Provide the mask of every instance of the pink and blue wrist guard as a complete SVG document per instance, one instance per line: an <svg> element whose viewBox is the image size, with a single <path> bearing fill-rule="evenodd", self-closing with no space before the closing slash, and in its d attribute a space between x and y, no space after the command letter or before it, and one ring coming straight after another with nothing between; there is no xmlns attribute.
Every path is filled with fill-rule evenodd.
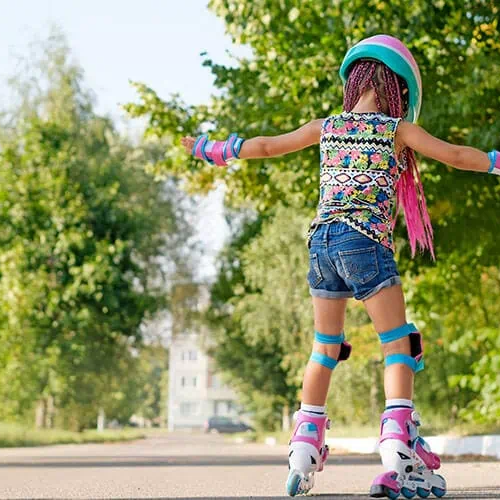
<svg viewBox="0 0 500 500"><path fill-rule="evenodd" d="M500 152L495 150L494 150L490 152L489 151L488 156L490 160L490 166L488 172L489 173L495 175L499 175L500 177Z"/></svg>
<svg viewBox="0 0 500 500"><path fill-rule="evenodd" d="M218 166L227 166L227 161L233 159L239 159L239 155L244 139L240 138L236 133L232 133L226 141L209 141L207 134L200 135L195 142L192 151L193 156L204 160L211 164L214 164Z"/></svg>

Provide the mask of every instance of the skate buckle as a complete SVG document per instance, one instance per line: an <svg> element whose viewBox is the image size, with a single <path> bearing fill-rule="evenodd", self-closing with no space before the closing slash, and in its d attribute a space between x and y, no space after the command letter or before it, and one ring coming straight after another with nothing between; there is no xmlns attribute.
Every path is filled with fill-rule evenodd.
<svg viewBox="0 0 500 500"><path fill-rule="evenodd" d="M411 414L411 419L416 426L420 426L421 424L421 419L420 415L418 411L414 410Z"/></svg>

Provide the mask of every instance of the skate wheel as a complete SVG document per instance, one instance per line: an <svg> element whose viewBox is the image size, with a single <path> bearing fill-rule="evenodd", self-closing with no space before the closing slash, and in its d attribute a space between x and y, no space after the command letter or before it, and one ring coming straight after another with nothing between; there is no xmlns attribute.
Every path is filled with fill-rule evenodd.
<svg viewBox="0 0 500 500"><path fill-rule="evenodd" d="M419 486L416 491L418 496L422 498L426 498L430 496L431 491L424 488L420 488Z"/></svg>
<svg viewBox="0 0 500 500"><path fill-rule="evenodd" d="M397 499L399 496L399 492L397 492L389 488L386 488L386 491L387 497L393 500Z"/></svg>
<svg viewBox="0 0 500 500"><path fill-rule="evenodd" d="M404 487L402 488L401 489L401 493L404 497L409 499L413 498L416 494L416 491L405 487Z"/></svg>
<svg viewBox="0 0 500 500"><path fill-rule="evenodd" d="M299 488L301 480L302 479L300 474L296 471L290 471L288 478L286 487L288 495L293 497L297 495L299 491Z"/></svg>
<svg viewBox="0 0 500 500"><path fill-rule="evenodd" d="M389 498L393 500L397 499L400 493L384 485L377 484L372 486L370 490L370 497L375 498Z"/></svg>
<svg viewBox="0 0 500 500"><path fill-rule="evenodd" d="M431 491L435 496L439 498L444 496L446 493L446 489L444 489L437 487L433 486Z"/></svg>

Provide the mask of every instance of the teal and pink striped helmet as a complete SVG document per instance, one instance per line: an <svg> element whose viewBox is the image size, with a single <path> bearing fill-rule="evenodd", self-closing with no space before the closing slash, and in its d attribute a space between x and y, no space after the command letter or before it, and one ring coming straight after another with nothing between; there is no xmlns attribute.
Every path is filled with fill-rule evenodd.
<svg viewBox="0 0 500 500"><path fill-rule="evenodd" d="M409 93L409 105L407 118L409 121L416 122L420 112L422 100L422 82L420 72L417 63L409 50L401 41L394 37L387 35L377 35L365 39L359 42L350 49L345 56L340 69L340 75L344 83L347 81L350 69L355 61L362 59L374 59L383 63L406 81Z"/></svg>

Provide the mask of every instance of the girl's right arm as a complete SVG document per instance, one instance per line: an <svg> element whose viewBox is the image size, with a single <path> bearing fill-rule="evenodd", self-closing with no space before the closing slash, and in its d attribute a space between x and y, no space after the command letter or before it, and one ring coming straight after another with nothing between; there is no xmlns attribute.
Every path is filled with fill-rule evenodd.
<svg viewBox="0 0 500 500"><path fill-rule="evenodd" d="M488 154L472 147L455 145L439 139L431 135L419 126L406 121L401 121L397 129L396 138L397 143L402 147L406 146L423 155L461 170L465 170L481 172L485 173L489 171L491 165L491 161Z"/></svg>
<svg viewBox="0 0 500 500"><path fill-rule="evenodd" d="M226 160L234 158L241 159L254 159L275 157L298 151L319 143L323 119L317 119L306 124L294 131L276 136L259 136L244 141L240 138L235 139L236 134L232 134L225 142L219 141L208 141L207 135L196 138L188 136L180 139L187 152L199 158L204 157L205 161L210 154L209 160L221 166L226 165ZM236 140L240 141L238 149L233 148ZM207 154L208 147L215 149Z"/></svg>
<svg viewBox="0 0 500 500"><path fill-rule="evenodd" d="M291 132L276 136L266 136L256 137L245 141L242 146L239 156L242 159L251 159L276 157L298 151L319 143L323 119L316 119Z"/></svg>

